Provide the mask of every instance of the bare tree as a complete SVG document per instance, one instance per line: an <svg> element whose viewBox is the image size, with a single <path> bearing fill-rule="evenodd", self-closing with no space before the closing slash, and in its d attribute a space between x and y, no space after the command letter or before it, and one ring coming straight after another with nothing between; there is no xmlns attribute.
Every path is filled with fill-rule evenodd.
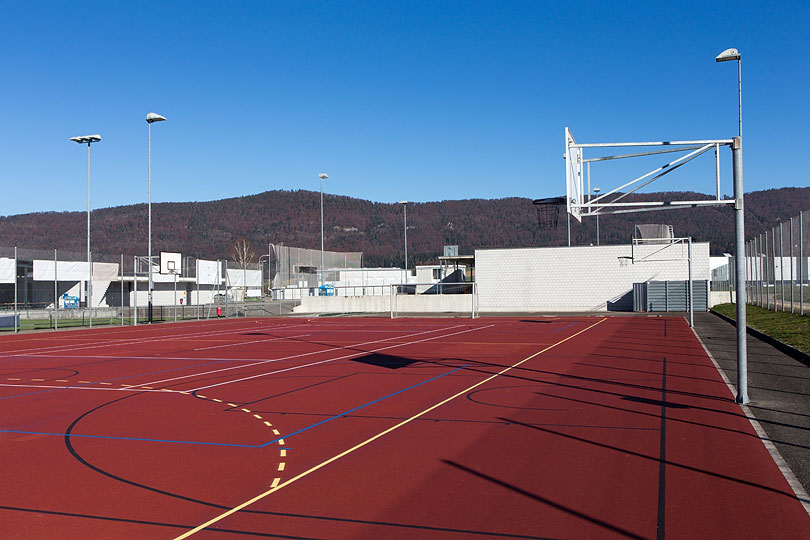
<svg viewBox="0 0 810 540"><path fill-rule="evenodd" d="M237 240L233 247L233 258L239 268L243 269L245 272L243 288L243 301L247 300L247 286L246 271L248 265L254 263L256 259L256 255L247 239L242 238L242 239Z"/></svg>
<svg viewBox="0 0 810 540"><path fill-rule="evenodd" d="M254 263L256 259L256 255L251 246L250 242L246 239L242 238L242 239L237 240L233 247L233 252L232 257L239 268L245 269L248 264Z"/></svg>

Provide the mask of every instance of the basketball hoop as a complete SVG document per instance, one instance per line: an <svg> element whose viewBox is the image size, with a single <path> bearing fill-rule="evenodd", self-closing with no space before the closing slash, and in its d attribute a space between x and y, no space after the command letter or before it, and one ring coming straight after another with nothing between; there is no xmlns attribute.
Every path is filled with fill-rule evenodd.
<svg viewBox="0 0 810 540"><path fill-rule="evenodd" d="M561 208L567 203L565 197L553 197L534 200L533 203L537 211L538 227L541 230L547 230L557 227Z"/></svg>

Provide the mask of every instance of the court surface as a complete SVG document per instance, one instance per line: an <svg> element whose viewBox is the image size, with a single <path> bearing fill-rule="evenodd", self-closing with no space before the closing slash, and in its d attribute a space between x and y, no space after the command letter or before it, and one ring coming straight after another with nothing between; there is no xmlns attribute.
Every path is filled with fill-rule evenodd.
<svg viewBox="0 0 810 540"><path fill-rule="evenodd" d="M335 539L610 538L810 538L810 519L697 339L681 317L578 317L451 319L243 319L9 336L0 339L0 446L2 474L0 525L3 538L85 539L258 538Z"/></svg>

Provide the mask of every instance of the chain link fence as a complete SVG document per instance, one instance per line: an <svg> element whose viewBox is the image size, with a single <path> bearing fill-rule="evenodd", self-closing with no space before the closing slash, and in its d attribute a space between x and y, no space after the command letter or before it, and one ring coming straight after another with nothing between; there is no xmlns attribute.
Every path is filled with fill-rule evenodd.
<svg viewBox="0 0 810 540"><path fill-rule="evenodd" d="M38 329L107 324L136 324L149 321L149 264L147 256L91 252L89 265L87 252L6 247L0 246L0 330ZM183 256L178 273L170 275L160 273L160 256L158 252L152 256L152 322L203 318L275 315L291 308L266 302L262 292L269 279L269 266L264 261L243 263L226 260L208 262L220 271L207 281L197 279L197 257Z"/></svg>
<svg viewBox="0 0 810 540"><path fill-rule="evenodd" d="M787 312L805 315L810 313L810 281L808 277L808 267L810 267L810 230L808 230L810 211L803 211L746 242L745 253L746 294L748 303L776 311ZM734 288L733 278L736 260L731 256L726 275L730 277L729 288Z"/></svg>

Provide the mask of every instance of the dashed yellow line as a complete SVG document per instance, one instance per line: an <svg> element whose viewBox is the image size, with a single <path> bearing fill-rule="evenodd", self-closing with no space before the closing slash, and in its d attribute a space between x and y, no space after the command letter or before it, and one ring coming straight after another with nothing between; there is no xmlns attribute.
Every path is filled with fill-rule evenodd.
<svg viewBox="0 0 810 540"><path fill-rule="evenodd" d="M254 414L253 416L258 419L262 419L262 417L258 414Z"/></svg>
<svg viewBox="0 0 810 540"><path fill-rule="evenodd" d="M233 403L229 403L227 404L231 407L237 407L237 405Z"/></svg>
<svg viewBox="0 0 810 540"><path fill-rule="evenodd" d="M213 401L220 403L222 403L222 400L214 398L213 397Z"/></svg>
<svg viewBox="0 0 810 540"><path fill-rule="evenodd" d="M275 488L279 485L280 481L280 478L276 477L271 484L271 488Z"/></svg>
<svg viewBox="0 0 810 540"><path fill-rule="evenodd" d="M8 380L15 381L19 381L22 379L18 378L8 378Z"/></svg>
<svg viewBox="0 0 810 540"><path fill-rule="evenodd" d="M279 472L284 471L285 467L285 462L280 462L278 466L278 470Z"/></svg>
<svg viewBox="0 0 810 540"><path fill-rule="evenodd" d="M607 319L603 318L598 321L575 333L563 339L540 350L459 392L384 430L340 453L304 471L284 482L242 503L175 538L175 540L182 540L210 526L295 482L361 448L425 415L451 401L500 376L551 349L579 335L604 322ZM283 439L279 439L279 444L283 446Z"/></svg>
<svg viewBox="0 0 810 540"><path fill-rule="evenodd" d="M264 421L264 424L269 427L273 425L268 421Z"/></svg>
<svg viewBox="0 0 810 540"><path fill-rule="evenodd" d="M252 412L248 409L244 408L241 409L243 412L250 413Z"/></svg>
<svg viewBox="0 0 810 540"><path fill-rule="evenodd" d="M280 452L280 457L286 457L286 449L281 449Z"/></svg>
<svg viewBox="0 0 810 540"><path fill-rule="evenodd" d="M44 380L45 379L37 378L33 378L30 380L37 382L43 382Z"/></svg>
<svg viewBox="0 0 810 540"><path fill-rule="evenodd" d="M278 442L278 444L283 446L285 443L284 444L284 439L279 439Z"/></svg>
<svg viewBox="0 0 810 540"><path fill-rule="evenodd" d="M280 435L280 432L276 429L271 430L273 431L274 435Z"/></svg>

